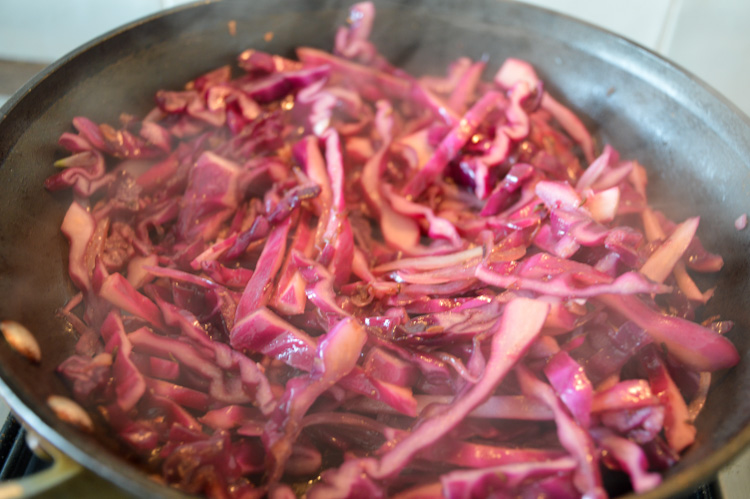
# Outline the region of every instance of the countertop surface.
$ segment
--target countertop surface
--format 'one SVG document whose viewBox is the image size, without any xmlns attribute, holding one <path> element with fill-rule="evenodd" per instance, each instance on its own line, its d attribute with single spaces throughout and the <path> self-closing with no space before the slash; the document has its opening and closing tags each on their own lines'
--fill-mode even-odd
<svg viewBox="0 0 750 499">
<path fill-rule="evenodd" d="M 666 57 L 702 79 L 723 95 L 745 113 L 750 115 L 750 69 L 746 63 L 750 48 L 750 2 L 741 0 L 528 0 L 528 2 L 581 19 L 626 37 Z M 182 0 L 130 0 L 126 2 L 102 2 L 98 0 L 25 0 L 21 2 L 0 1 L 0 105 L 32 76 L 48 64 L 96 36 L 133 20 L 186 2 Z M 720 485 L 725 499 L 743 499 L 750 496 L 750 450 L 720 473 Z M 0 399 L 0 421 L 4 420 L 7 409 Z"/>
</svg>

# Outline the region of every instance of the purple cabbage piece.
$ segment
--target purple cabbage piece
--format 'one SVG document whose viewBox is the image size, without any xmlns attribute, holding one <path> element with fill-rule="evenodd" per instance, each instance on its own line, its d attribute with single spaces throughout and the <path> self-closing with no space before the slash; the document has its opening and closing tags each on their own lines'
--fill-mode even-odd
<svg viewBox="0 0 750 499">
<path fill-rule="evenodd" d="M 606 294 L 610 296 L 627 296 L 642 293 L 664 293 L 671 289 L 663 285 L 653 283 L 637 272 L 629 272 L 622 274 L 610 283 L 595 284 L 584 286 L 569 273 L 565 273 L 548 280 L 530 279 L 503 271 L 495 271 L 482 265 L 476 267 L 475 276 L 487 284 L 506 289 L 521 289 L 549 295 L 570 298 L 578 298 L 599 297 Z"/>
<path fill-rule="evenodd" d="M 212 239 L 216 234 L 221 223 L 231 216 L 238 206 L 240 199 L 238 183 L 240 174 L 239 166 L 211 152 L 205 152 L 198 160 L 191 172 L 178 222 L 178 233 L 180 238 L 184 240 L 191 240 L 199 236 L 205 241 Z"/>
<path fill-rule="evenodd" d="M 605 389 L 597 391 L 593 396 L 591 408 L 595 412 L 599 412 L 607 410 L 636 409 L 653 406 L 659 404 L 659 400 L 653 393 L 648 383 L 644 380 L 625 380 Z"/>
<path fill-rule="evenodd" d="M 153 378 L 146 378 L 145 383 L 151 394 L 159 396 L 170 400 L 181 407 L 197 410 L 202 410 L 210 404 L 210 397 L 205 393 L 173 383 L 171 383 Z"/>
<path fill-rule="evenodd" d="M 470 415 L 474 418 L 520 420 L 537 421 L 547 421 L 553 419 L 553 413 L 543 404 L 528 397 L 516 395 L 497 395 L 491 397 L 471 411 Z M 374 399 L 355 399 L 346 403 L 346 407 L 359 412 L 382 414 L 392 414 L 396 413 L 393 408 L 389 408 L 385 403 L 379 403 Z M 421 413 L 426 408 L 434 404 L 445 406 L 450 405 L 452 399 L 450 395 L 418 395 L 414 396 L 415 404 L 415 413 Z"/>
<path fill-rule="evenodd" d="M 112 374 L 115 381 L 115 389 L 117 403 L 123 411 L 129 411 L 135 406 L 146 391 L 146 381 L 141 373 L 136 367 L 130 357 L 132 346 L 127 336 L 120 315 L 114 310 L 107 317 L 101 327 L 101 335 L 105 342 L 105 350 L 113 356 Z"/>
<path fill-rule="evenodd" d="M 308 47 L 301 47 L 296 50 L 297 56 L 304 64 L 316 68 L 320 67 L 329 68 L 331 72 L 345 75 L 359 85 L 360 92 L 372 100 L 392 96 L 397 98 L 407 96 L 411 87 L 411 83 L 402 77 L 390 74 L 375 68 L 351 62 L 320 50 Z"/>
<path fill-rule="evenodd" d="M 569 474 L 575 470 L 576 461 L 568 456 L 559 459 L 546 462 L 529 462 L 521 464 L 510 464 L 476 470 L 465 470 L 454 471 L 441 477 L 444 497 L 448 499 L 464 499 L 468 498 L 477 499 L 495 496 L 501 494 L 511 495 L 528 480 L 538 480 L 545 477 L 563 474 Z"/>
<path fill-rule="evenodd" d="M 735 348 L 727 339 L 700 325 L 680 318 L 665 315 L 654 310 L 636 296 L 602 294 L 596 298 L 644 329 L 654 340 L 666 346 L 670 353 L 686 365 L 698 371 L 711 371 L 733 367 L 739 360 L 739 356 Z"/>
<path fill-rule="evenodd" d="M 306 255 L 312 252 L 313 236 L 312 230 L 309 225 L 309 217 L 303 215 L 299 222 L 287 256 L 280 270 L 277 286 L 272 302 L 273 307 L 281 313 L 292 316 L 305 313 L 307 299 L 305 291 L 306 284 L 299 269 L 293 260 L 293 255 L 301 252 Z"/>
<path fill-rule="evenodd" d="M 230 405 L 208 411 L 198 420 L 203 424 L 218 430 L 229 430 L 255 420 L 260 421 L 263 415 L 256 409 L 238 405 Z"/>
<path fill-rule="evenodd" d="M 602 448 L 606 450 L 613 459 L 618 463 L 621 468 L 629 474 L 633 488 L 636 493 L 641 493 L 653 489 L 661 482 L 661 478 L 659 474 L 648 472 L 649 464 L 645 454 L 641 448 L 636 444 L 629 440 L 618 436 L 607 430 L 603 430 L 595 429 L 592 433 Z"/>
<path fill-rule="evenodd" d="M 574 361 L 566 351 L 560 351 L 550 358 L 544 369 L 545 374 L 559 397 L 583 429 L 590 426 L 593 397 L 593 388 L 582 367 Z"/>
<path fill-rule="evenodd" d="M 340 386 L 355 393 L 361 394 L 371 399 L 382 403 L 394 409 L 399 413 L 413 417 L 417 416 L 417 402 L 410 388 L 397 385 L 378 379 L 370 375 L 361 368 L 357 366 L 346 376 L 339 383 Z"/>
<path fill-rule="evenodd" d="M 241 89 L 247 96 L 256 101 L 262 103 L 273 101 L 281 98 L 290 93 L 305 87 L 328 76 L 330 70 L 328 66 L 324 65 L 314 66 L 296 70 L 274 73 L 263 78 L 251 81 L 242 85 Z"/>
<path fill-rule="evenodd" d="M 92 287 L 90 273 L 92 269 L 88 268 L 86 255 L 89 243 L 94 233 L 96 222 L 92 215 L 78 203 L 74 201 L 67 211 L 61 227 L 62 232 L 68 240 L 69 244 L 68 272 L 71 279 L 78 289 L 84 292 L 90 292 Z"/>
<path fill-rule="evenodd" d="M 158 307 L 150 300 L 145 296 L 134 289 L 132 285 L 120 273 L 115 273 L 106 277 L 100 287 L 99 294 L 102 298 L 111 304 L 124 310 L 133 315 L 141 318 L 158 328 L 163 328 L 164 324 Z"/>
<path fill-rule="evenodd" d="M 58 366 L 57 371 L 71 384 L 74 397 L 81 402 L 100 399 L 111 377 L 112 363 L 112 356 L 107 353 L 102 353 L 92 358 L 80 355 L 75 355 L 67 358 L 63 363 Z"/>
<path fill-rule="evenodd" d="M 381 499 L 387 497 L 385 491 L 368 477 L 366 470 L 373 464 L 373 460 L 363 459 L 365 460 L 350 459 L 337 469 L 331 469 L 321 473 L 321 481 L 309 489 L 307 496 L 311 499 L 344 499 L 358 497 L 366 497 L 374 499 Z"/>
<path fill-rule="evenodd" d="M 444 138 L 427 164 L 414 175 L 401 193 L 406 196 L 417 197 L 435 179 L 440 176 L 454 156 L 465 144 L 474 132 L 478 123 L 482 121 L 492 108 L 500 102 L 501 96 L 493 92 L 487 92 L 467 112 L 462 119 Z"/>
<path fill-rule="evenodd" d="M 447 410 L 427 420 L 408 437 L 400 442 L 379 461 L 375 476 L 382 477 L 390 476 L 397 472 L 411 456 L 420 450 L 436 442 L 451 429 L 456 423 L 484 401 L 520 357 L 524 351 L 539 332 L 548 311 L 548 306 L 538 301 L 520 299 L 509 302 L 506 307 L 502 318 L 493 332 L 492 351 L 486 370 L 477 384 Z"/>
<path fill-rule="evenodd" d="M 286 240 L 291 224 L 291 218 L 287 218 L 273 229 L 264 248 L 255 271 L 247 284 L 237 307 L 235 322 L 239 322 L 251 312 L 264 306 L 270 299 L 271 283 L 282 262 L 286 246 Z"/>
<path fill-rule="evenodd" d="M 647 372 L 652 390 L 660 400 L 664 408 L 664 430 L 666 439 L 669 444 L 676 452 L 680 452 L 693 443 L 696 433 L 696 429 L 690 421 L 686 402 L 670 375 L 655 348 L 651 346 L 641 352 L 642 363 Z"/>
<path fill-rule="evenodd" d="M 64 167 L 63 171 L 46 179 L 45 188 L 51 191 L 56 191 L 72 187 L 77 196 L 89 197 L 100 188 L 110 183 L 112 179 L 105 177 L 105 163 L 103 155 L 98 151 L 86 150 L 57 162 L 55 166 Z"/>
<path fill-rule="evenodd" d="M 366 341 L 366 333 L 359 323 L 351 319 L 344 319 L 335 325 L 318 344 L 315 362 L 308 377 L 296 378 L 289 381 L 276 409 L 271 415 L 264 432 L 263 439 L 272 464 L 269 473 L 271 483 L 281 478 L 286 463 L 292 453 L 292 445 L 301 430 L 302 418 L 321 393 L 329 389 L 355 367 L 361 350 Z"/>
<path fill-rule="evenodd" d="M 515 370 L 523 392 L 528 396 L 538 398 L 546 404 L 553 410 L 559 439 L 561 443 L 576 461 L 577 467 L 574 473 L 574 483 L 581 494 L 591 497 L 606 497 L 606 493 L 602 487 L 602 482 L 593 444 L 591 438 L 580 426 L 576 424 L 568 414 L 550 386 L 540 381 L 526 367 L 520 366 Z"/>
<path fill-rule="evenodd" d="M 293 367 L 306 371 L 312 369 L 315 349 L 317 349 L 317 343 L 304 332 L 294 327 L 266 308 L 260 308 L 253 311 L 236 323 L 231 333 L 230 341 L 233 348 L 240 350 L 246 350 L 263 354 L 283 361 Z"/>
</svg>

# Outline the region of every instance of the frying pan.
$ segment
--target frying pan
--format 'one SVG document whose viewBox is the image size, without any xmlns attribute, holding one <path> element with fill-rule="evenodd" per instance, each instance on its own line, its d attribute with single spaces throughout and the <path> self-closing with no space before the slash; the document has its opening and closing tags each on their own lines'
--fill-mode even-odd
<svg viewBox="0 0 750 499">
<path fill-rule="evenodd" d="M 456 57 L 487 58 L 490 72 L 509 56 L 530 60 L 547 84 L 547 89 L 581 115 L 600 144 L 610 143 L 626 157 L 638 160 L 650 170 L 650 198 L 675 221 L 697 213 L 702 217 L 699 235 L 709 249 L 723 255 L 726 267 L 716 276 L 717 292 L 707 307 L 706 316 L 718 314 L 736 323 L 729 336 L 742 355 L 742 362 L 730 371 L 717 373 L 703 413 L 697 421 L 698 439 L 660 487 L 643 497 L 673 497 L 710 478 L 750 441 L 750 232 L 736 232 L 732 221 L 750 208 L 750 120 L 696 78 L 640 46 L 581 22 L 527 5 L 490 0 L 476 0 L 467 5 L 456 2 L 395 0 L 378 4 L 373 40 L 390 61 L 417 74 L 441 72 Z M 42 362 L 33 365 L 0 340 L 0 391 L 17 415 L 41 437 L 89 470 L 88 484 L 106 483 L 140 497 L 176 497 L 180 494 L 157 483 L 127 460 L 126 452 L 104 430 L 90 436 L 59 421 L 45 403 L 48 395 L 68 393 L 54 370 L 74 350 L 75 336 L 54 311 L 76 292 L 66 274 L 67 244 L 58 229 L 71 197 L 44 191 L 43 180 L 53 172 L 52 163 L 63 154 L 55 142 L 77 114 L 114 124 L 122 111 L 141 116 L 153 106 L 153 94 L 160 88 L 176 88 L 205 71 L 232 62 L 248 46 L 288 56 L 300 44 L 330 49 L 336 27 L 345 22 L 348 3 L 295 0 L 224 1 L 182 7 L 147 18 L 100 37 L 51 65 L 4 105 L 0 118 L 0 319 L 15 319 L 30 328 L 42 346 Z M 231 20 L 237 24 L 235 34 L 227 26 Z"/>
</svg>

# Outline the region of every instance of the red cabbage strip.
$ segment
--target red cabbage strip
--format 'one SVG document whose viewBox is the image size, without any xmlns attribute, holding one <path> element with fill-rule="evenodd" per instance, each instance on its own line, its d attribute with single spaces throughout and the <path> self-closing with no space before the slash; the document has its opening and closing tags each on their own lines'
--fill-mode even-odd
<svg viewBox="0 0 750 499">
<path fill-rule="evenodd" d="M 110 379 L 113 360 L 111 355 L 107 353 L 101 353 L 92 357 L 80 355 L 74 355 L 66 359 L 63 363 L 58 366 L 57 370 L 66 380 L 72 387 L 72 391 L 75 399 L 82 403 L 84 403 L 92 398 L 97 398 L 107 385 Z"/>
<path fill-rule="evenodd" d="M 592 186 L 601 175 L 610 163 L 616 153 L 616 151 L 609 145 L 605 145 L 604 149 L 599 157 L 596 158 L 588 167 L 578 180 L 575 187 L 579 193 Z"/>
<path fill-rule="evenodd" d="M 673 355 L 686 365 L 697 371 L 713 371 L 731 367 L 739 362 L 739 355 L 730 341 L 711 330 L 693 322 L 677 317 L 669 316 L 654 310 L 639 298 L 635 296 L 603 294 L 596 298 L 644 329 L 655 341 L 664 345 L 669 351 Z"/>
<path fill-rule="evenodd" d="M 272 300 L 273 307 L 283 314 L 290 315 L 304 314 L 306 302 L 305 288 L 306 284 L 299 270 L 292 260 L 295 253 L 300 252 L 304 255 L 309 257 L 313 250 L 314 241 L 312 231 L 309 225 L 309 212 L 305 211 L 298 222 L 293 241 L 286 259 L 282 265 L 275 295 Z"/>
<path fill-rule="evenodd" d="M 184 341 L 158 335 L 145 328 L 141 328 L 127 335 L 135 350 L 168 359 L 174 359 L 180 362 L 182 366 L 189 368 L 207 379 L 214 378 L 218 379 L 221 375 L 221 370 L 211 362 L 208 361 L 209 356 Z"/>
<path fill-rule="evenodd" d="M 92 215 L 77 202 L 73 202 L 68 209 L 62 224 L 61 230 L 68 240 L 70 246 L 69 250 L 68 271 L 71 279 L 78 289 L 84 292 L 91 291 L 90 273 L 91 269 L 87 268 L 85 261 L 86 252 L 89 242 L 93 235 L 96 223 Z"/>
<path fill-rule="evenodd" d="M 286 247 L 286 241 L 292 222 L 292 218 L 287 218 L 273 229 L 269 236 L 255 270 L 246 287 L 238 304 L 235 319 L 235 323 L 239 322 L 251 312 L 263 306 L 268 302 L 272 288 L 271 284 L 282 263 Z"/>
<path fill-rule="evenodd" d="M 360 181 L 366 200 L 379 219 L 381 231 L 385 242 L 392 246 L 410 254 L 414 252 L 418 246 L 420 234 L 418 224 L 412 218 L 402 215 L 391 208 L 390 204 L 384 199 L 380 191 L 379 181 L 383 174 L 386 166 L 387 154 L 392 136 L 392 109 L 390 104 L 384 101 L 379 101 L 376 122 L 379 132 L 382 136 L 383 143 L 378 151 L 368 160 L 363 169 Z"/>
<path fill-rule="evenodd" d="M 563 452 L 559 450 L 531 449 L 519 448 L 506 448 L 466 442 L 454 442 L 446 440 L 419 453 L 418 458 L 438 463 L 448 463 L 465 468 L 485 468 L 489 466 L 497 466 L 518 463 L 549 461 L 562 457 Z"/>
<path fill-rule="evenodd" d="M 122 274 L 114 273 L 105 278 L 99 290 L 99 295 L 111 304 L 147 321 L 153 325 L 158 329 L 162 329 L 164 325 L 160 312 L 157 306 L 145 296 L 137 291 L 127 280 Z"/>
<path fill-rule="evenodd" d="M 502 447 L 446 439 L 440 445 L 426 449 L 418 454 L 418 458 L 423 460 L 453 464 L 457 466 L 476 468 L 482 468 L 516 463 L 548 461 L 562 457 L 564 453 L 560 450 L 542 449 L 530 449 Z M 366 429 L 376 431 L 389 438 L 403 439 L 407 436 L 408 432 L 387 427 L 367 418 L 355 417 L 340 413 L 319 413 L 305 418 L 303 422 L 305 426 L 320 424 L 350 424 Z M 388 449 L 390 444 L 386 443 L 384 449 Z"/>
<path fill-rule="evenodd" d="M 664 428 L 665 410 L 664 406 L 659 405 L 632 410 L 613 410 L 600 413 L 601 421 L 605 426 L 614 430 L 620 434 L 641 445 L 647 444 L 658 438 Z M 669 447 L 667 443 L 663 443 L 665 447 Z M 670 449 L 670 452 L 675 452 Z"/>
<path fill-rule="evenodd" d="M 241 90 L 249 97 L 258 102 L 267 102 L 275 100 L 285 96 L 291 92 L 305 87 L 328 76 L 330 68 L 322 64 L 317 67 L 310 67 L 297 70 L 291 70 L 274 73 L 265 77 L 254 80 L 241 86 Z"/>
<path fill-rule="evenodd" d="M 543 91 L 541 106 L 550 113 L 567 132 L 572 137 L 579 143 L 588 162 L 592 162 L 594 158 L 594 151 L 593 140 L 585 127 L 575 114 L 555 100 L 549 93 Z M 495 83 L 502 88 L 508 89 L 520 81 L 526 83 L 528 87 L 538 89 L 540 81 L 531 65 L 518 59 L 509 58 L 504 63 L 494 78 Z"/>
<path fill-rule="evenodd" d="M 470 417 L 479 418 L 515 419 L 524 420 L 549 420 L 553 419 L 553 413 L 542 403 L 533 398 L 517 395 L 498 395 L 490 397 L 470 413 Z M 654 394 L 645 380 L 628 380 L 617 384 L 610 388 L 594 394 L 591 403 L 591 412 L 597 413 L 610 410 L 625 409 L 636 409 L 653 406 L 660 402 Z M 393 409 L 373 399 L 359 398 L 346 403 L 346 407 L 357 412 L 394 414 Z M 419 414 L 428 406 L 434 404 L 450 405 L 451 401 L 451 396 L 431 395 L 415 395 L 416 410 Z"/>
<path fill-rule="evenodd" d="M 298 267 L 303 278 L 308 284 L 306 288 L 306 294 L 309 301 L 319 309 L 322 313 L 339 315 L 345 317 L 350 315 L 340 307 L 336 301 L 336 296 L 334 290 L 334 277 L 324 266 L 319 263 L 311 261 L 295 251 L 292 255 L 293 264 Z"/>
<path fill-rule="evenodd" d="M 229 405 L 220 408 L 207 411 L 199 420 L 203 424 L 218 430 L 228 430 L 254 420 L 262 421 L 262 414 L 256 409 L 238 405 Z"/>
<path fill-rule="evenodd" d="M 546 404 L 553 410 L 560 442 L 576 460 L 578 466 L 574 474 L 574 482 L 580 493 L 593 498 L 606 497 L 606 493 L 602 487 L 601 477 L 592 441 L 588 434 L 572 420 L 550 386 L 540 381 L 525 366 L 517 366 L 516 373 L 523 392 L 528 396 L 537 398 Z"/>
<path fill-rule="evenodd" d="M 657 267 L 661 267 L 660 272 L 665 272 L 669 265 L 660 261 L 666 257 L 675 260 L 673 273 L 679 287 L 688 299 L 703 303 L 707 302 L 713 294 L 713 289 L 702 293 L 687 272 L 685 262 L 679 259 L 682 255 L 678 246 L 685 243 L 685 234 L 691 231 L 689 220 L 681 224 L 682 241 L 674 242 L 676 234 L 672 233 L 667 241 L 674 241 L 669 244 L 665 241 L 652 255 L 649 259 L 651 270 L 647 267 L 646 272 L 657 272 Z M 651 242 L 656 242 L 665 240 L 666 236 L 656 215 L 650 208 L 646 207 L 641 214 L 647 239 Z M 697 240 L 693 236 L 692 241 L 688 241 L 688 245 L 685 250 Z M 719 261 L 719 269 L 723 265 L 723 261 Z"/>
<path fill-rule="evenodd" d="M 617 277 L 612 283 L 604 284 L 595 284 L 583 287 L 569 275 L 564 274 L 545 281 L 527 278 L 513 274 L 504 273 L 494 271 L 483 264 L 479 264 L 476 269 L 474 275 L 484 283 L 506 289 L 519 289 L 533 291 L 538 293 L 569 298 L 580 298 L 597 297 L 609 293 L 615 293 L 626 295 L 645 293 L 665 293 L 669 291 L 668 287 L 650 282 L 640 274 L 635 272 L 626 272 Z"/>
<path fill-rule="evenodd" d="M 638 409 L 658 404 L 659 400 L 652 391 L 649 384 L 644 380 L 625 380 L 601 391 L 595 393 L 592 401 L 591 408 L 592 412 L 600 412 L 609 410 L 626 409 Z"/>
<path fill-rule="evenodd" d="M 368 477 L 367 471 L 375 462 L 371 459 L 351 459 L 345 461 L 339 468 L 326 470 L 320 476 L 321 480 L 308 490 L 307 497 L 311 499 L 341 499 L 363 497 L 361 498 L 384 499 L 387 495 L 384 490 Z"/>
<path fill-rule="evenodd" d="M 654 251 L 647 261 L 646 261 L 639 271 L 655 282 L 663 282 L 672 271 L 675 265 L 683 255 L 694 236 L 698 226 L 699 221 L 699 217 L 693 217 L 679 225 L 664 243 Z"/>
<path fill-rule="evenodd" d="M 346 208 L 345 189 L 344 191 L 345 174 L 343 160 L 341 152 L 339 135 L 333 130 L 329 130 L 325 138 L 326 148 L 326 164 L 327 174 L 330 181 L 332 196 L 332 206 L 336 213 L 342 213 Z"/>
<path fill-rule="evenodd" d="M 464 113 L 469 103 L 473 101 L 476 89 L 486 65 L 485 61 L 480 61 L 473 64 L 464 74 L 451 94 L 448 103 L 449 107 L 458 113 Z"/>
<path fill-rule="evenodd" d="M 537 480 L 543 477 L 573 472 L 576 467 L 576 460 L 567 457 L 545 462 L 529 462 L 521 464 L 510 464 L 475 470 L 466 470 L 454 471 L 441 477 L 444 497 L 448 499 L 477 499 L 489 497 L 495 497 L 501 494 L 513 495 L 513 492 L 527 481 Z"/>
<path fill-rule="evenodd" d="M 543 404 L 534 399 L 516 395 L 503 396 L 499 395 L 490 397 L 470 412 L 468 417 L 498 419 L 540 420 L 539 421 L 549 420 L 553 419 L 553 413 Z M 383 414 L 394 414 L 394 410 L 384 404 L 372 399 L 358 398 L 346 403 L 345 406 L 351 410 L 359 412 Z M 445 395 L 416 395 L 416 413 L 421 413 L 427 407 L 433 404 L 450 405 L 453 397 Z"/>
<path fill-rule="evenodd" d="M 214 237 L 221 223 L 232 215 L 239 203 L 239 188 L 240 166 L 212 152 L 205 152 L 198 159 L 190 174 L 187 188 L 184 195 L 186 201 L 184 207 L 180 211 L 177 224 L 179 237 L 184 240 L 191 240 L 199 236 L 208 241 Z"/>
<path fill-rule="evenodd" d="M 418 451 L 436 442 L 489 396 L 493 390 L 521 356 L 538 334 L 543 324 L 549 309 L 548 305 L 537 301 L 525 299 L 517 299 L 507 303 L 502 317 L 494 328 L 492 340 L 492 348 L 486 369 L 480 380 L 467 393 L 461 397 L 450 407 L 441 413 L 427 420 L 414 431 L 410 436 L 396 444 L 393 449 L 384 455 L 380 460 L 373 476 L 386 477 L 394 474 Z"/>
<path fill-rule="evenodd" d="M 607 451 L 610 455 L 630 477 L 633 488 L 636 493 L 642 493 L 654 488 L 661 482 L 661 478 L 659 474 L 648 472 L 649 464 L 646 456 L 642 449 L 636 444 L 629 440 L 618 436 L 610 431 L 596 428 L 592 430 L 592 434 L 600 446 Z"/>
<path fill-rule="evenodd" d="M 315 362 L 309 376 L 294 379 L 289 381 L 276 409 L 271 415 L 264 431 L 263 441 L 269 452 L 268 457 L 270 461 L 269 481 L 274 482 L 281 478 L 286 463 L 292 452 L 291 446 L 301 431 L 301 421 L 307 411 L 316 399 L 355 367 L 361 350 L 366 341 L 366 332 L 355 320 L 345 319 L 335 325 L 319 342 Z"/>
<path fill-rule="evenodd" d="M 316 138 L 312 136 L 307 136 L 302 139 L 294 146 L 293 151 L 304 168 L 309 178 L 321 188 L 321 192 L 315 203 L 320 214 L 328 211 L 333 201 L 333 192 L 323 156 L 320 151 Z"/>
<path fill-rule="evenodd" d="M 342 26 L 338 29 L 335 40 L 334 51 L 335 52 L 349 59 L 360 59 L 368 61 L 377 56 L 376 49 L 369 40 L 373 24 L 375 12 L 374 5 L 368 2 L 363 2 L 353 5 L 350 10 L 348 21 L 349 27 Z"/>
<path fill-rule="evenodd" d="M 319 260 L 323 265 L 327 265 L 334 278 L 334 284 L 337 289 L 348 281 L 352 270 L 354 255 L 354 243 L 351 225 L 346 215 L 346 200 L 344 187 L 345 179 L 345 173 L 339 135 L 332 130 L 326 133 L 325 141 L 326 145 L 326 164 L 328 176 L 330 180 L 333 198 L 327 225 L 322 237 L 325 241 L 319 255 Z"/>
<path fill-rule="evenodd" d="M 445 499 L 442 490 L 443 488 L 440 482 L 417 486 L 392 496 L 392 499 Z"/>
<path fill-rule="evenodd" d="M 150 375 L 165 380 L 176 380 L 179 376 L 180 368 L 179 364 L 173 361 L 162 359 L 155 357 L 148 357 L 148 369 L 141 368 Z"/>
<path fill-rule="evenodd" d="M 261 307 L 249 313 L 236 323 L 231 333 L 230 341 L 233 348 L 240 350 L 246 350 L 263 354 L 282 361 L 291 366 L 306 371 L 312 370 L 314 355 L 318 343 L 304 332 L 294 327 L 265 307 Z"/>
<path fill-rule="evenodd" d="M 412 92 L 414 100 L 431 110 L 434 116 L 444 121 L 447 125 L 452 126 L 460 120 L 461 115 L 453 110 L 441 97 L 436 94 L 420 81 L 413 82 Z M 419 165 L 423 165 L 425 161 L 418 161 Z"/>
<path fill-rule="evenodd" d="M 171 400 L 181 406 L 197 410 L 202 410 L 210 404 L 210 399 L 207 394 L 177 384 L 171 383 L 153 378 L 146 378 L 146 385 L 151 393 Z"/>
<path fill-rule="evenodd" d="M 434 239 L 446 239 L 452 242 L 456 246 L 460 246 L 461 240 L 456 227 L 449 221 L 443 218 L 436 216 L 432 210 L 424 206 L 410 201 L 403 197 L 399 196 L 392 190 L 388 184 L 384 184 L 383 190 L 386 197 L 395 211 L 404 215 L 411 216 L 421 216 L 425 218 L 429 226 L 427 232 L 430 237 Z"/>
<path fill-rule="evenodd" d="M 231 342 L 233 348 L 261 353 L 280 360 L 291 366 L 304 371 L 310 371 L 313 365 L 317 342 L 305 333 L 288 323 L 266 308 L 261 308 L 251 313 L 235 325 L 232 331 Z M 409 415 L 416 415 L 415 409 L 416 403 L 410 390 L 371 378 L 360 367 L 356 367 L 340 381 L 342 387 L 383 402 L 400 412 Z"/>
<path fill-rule="evenodd" d="M 229 404 L 240 404 L 257 402 L 263 412 L 268 412 L 269 406 L 273 401 L 268 381 L 255 363 L 238 352 L 227 351 L 221 348 L 222 344 L 216 343 L 216 351 L 200 350 L 183 341 L 154 334 L 145 328 L 141 328 L 127 335 L 135 350 L 168 359 L 174 359 L 204 379 L 208 382 L 208 394 L 217 401 Z M 233 370 L 234 377 L 226 377 L 224 370 Z"/>
<path fill-rule="evenodd" d="M 64 132 L 60 137 L 57 143 L 72 153 L 75 153 L 92 150 L 93 146 L 89 142 L 84 136 L 68 132 Z"/>
<path fill-rule="evenodd" d="M 664 422 L 664 429 L 667 442 L 678 453 L 694 442 L 696 431 L 695 427 L 691 425 L 686 402 L 669 374 L 666 367 L 653 347 L 647 347 L 641 353 L 642 363 L 648 374 L 652 390 L 660 400 L 665 409 Z"/>
<path fill-rule="evenodd" d="M 237 58 L 238 65 L 248 73 L 252 73 L 256 72 L 265 74 L 282 71 L 298 69 L 301 65 L 297 62 L 277 55 L 273 55 L 253 49 L 247 49 L 240 54 Z"/>
<path fill-rule="evenodd" d="M 416 197 L 439 176 L 440 176 L 448 164 L 474 133 L 478 125 L 485 117 L 501 100 L 501 96 L 494 92 L 488 92 L 481 97 L 446 136 L 440 143 L 434 154 L 430 159 L 409 181 L 402 191 L 403 196 Z"/>
<path fill-rule="evenodd" d="M 380 265 L 371 270 L 375 273 L 384 273 L 403 268 L 407 269 L 422 270 L 440 269 L 448 266 L 461 264 L 475 258 L 481 257 L 483 253 L 481 245 L 477 247 L 454 253 L 436 256 L 429 256 L 410 258 L 404 258 Z"/>
<path fill-rule="evenodd" d="M 127 336 L 119 313 L 111 311 L 103 323 L 101 329 L 101 335 L 106 343 L 105 351 L 113 355 L 114 361 L 112 368 L 115 385 L 115 391 L 117 395 L 117 403 L 123 411 L 129 411 L 135 406 L 146 391 L 146 383 L 141 373 L 133 363 L 130 357 L 132 350 L 132 346 Z"/>
<path fill-rule="evenodd" d="M 567 407 L 574 417 L 583 428 L 588 428 L 591 420 L 591 414 L 593 399 L 593 388 L 582 367 L 574 361 L 566 351 L 560 351 L 550 358 L 544 369 L 545 374 L 558 396 Z"/>
<path fill-rule="evenodd" d="M 369 96 L 377 98 L 391 96 L 398 98 L 406 97 L 409 93 L 412 84 L 407 80 L 370 67 L 354 63 L 317 49 L 306 47 L 296 49 L 297 57 L 306 65 L 315 66 L 325 65 L 330 66 L 331 71 L 351 79 L 360 87 L 362 92 Z"/>
<path fill-rule="evenodd" d="M 416 410 L 417 402 L 410 388 L 399 386 L 374 378 L 357 366 L 339 382 L 340 386 L 353 392 L 361 394 L 376 401 L 386 404 L 394 409 L 398 412 L 405 415 L 414 417 L 418 414 Z"/>
<path fill-rule="evenodd" d="M 363 369 L 372 376 L 378 379 L 401 386 L 413 386 L 418 376 L 417 368 L 413 365 L 403 360 L 379 347 L 372 347 L 367 353 L 363 362 Z"/>
<path fill-rule="evenodd" d="M 51 191 L 56 191 L 72 187 L 76 194 L 83 197 L 88 197 L 101 187 L 111 182 L 113 180 L 104 178 L 106 169 L 104 158 L 99 151 L 84 151 L 57 162 L 55 166 L 64 167 L 63 171 L 46 179 L 45 188 Z"/>
</svg>

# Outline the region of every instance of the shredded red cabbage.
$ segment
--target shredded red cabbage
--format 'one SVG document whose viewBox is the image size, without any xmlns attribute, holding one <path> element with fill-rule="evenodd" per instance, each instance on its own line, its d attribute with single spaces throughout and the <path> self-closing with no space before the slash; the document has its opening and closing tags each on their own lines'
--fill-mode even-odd
<svg viewBox="0 0 750 499">
<path fill-rule="evenodd" d="M 238 76 L 227 65 L 189 82 L 184 89 L 158 91 L 155 108 L 142 119 L 124 115 L 117 127 L 77 117 L 59 143 L 72 154 L 55 163 L 63 170 L 46 180 L 48 190 L 72 189 L 74 198 L 61 228 L 70 243 L 69 274 L 80 293 L 61 311 L 80 336 L 75 353 L 58 367 L 76 399 L 118 435 L 130 458 L 178 490 L 213 497 L 289 497 L 306 491 L 308 497 L 605 497 L 602 467 L 626 473 L 638 493 L 657 486 L 661 475 L 696 438 L 693 422 L 705 399 L 711 372 L 736 365 L 738 352 L 722 334 L 732 326 L 728 321 L 699 324 L 694 320 L 711 293 L 700 291 L 688 272 L 717 272 L 722 258 L 707 251 L 697 238 L 698 217 L 676 224 L 647 206 L 645 168 L 605 145 L 601 153 L 581 121 L 546 90 L 529 63 L 509 58 L 492 78 L 484 78 L 487 62 L 461 58 L 450 65 L 446 75 L 416 77 L 390 65 L 368 39 L 375 19 L 372 3 L 353 6 L 349 25 L 338 30 L 333 53 L 299 47 L 296 61 L 251 49 L 240 54 Z"/>
</svg>

